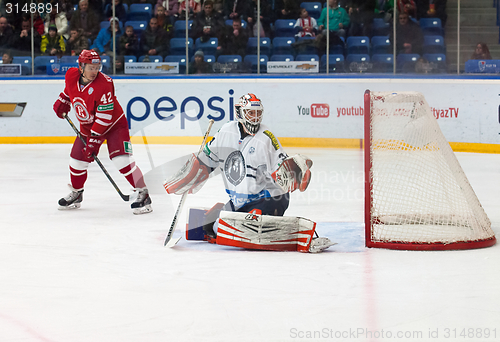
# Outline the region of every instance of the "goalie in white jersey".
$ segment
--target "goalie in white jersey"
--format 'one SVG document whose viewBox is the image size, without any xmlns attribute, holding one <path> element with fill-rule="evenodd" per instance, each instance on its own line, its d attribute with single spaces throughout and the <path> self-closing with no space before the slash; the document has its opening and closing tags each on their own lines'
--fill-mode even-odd
<svg viewBox="0 0 500 342">
<path fill-rule="evenodd" d="M 289 158 L 278 140 L 262 122 L 264 109 L 260 99 L 250 93 L 241 97 L 235 108 L 237 121 L 232 121 L 223 125 L 210 142 L 205 145 L 202 153 L 197 158 L 193 153 L 190 159 L 178 173 L 165 182 L 164 186 L 168 193 L 182 194 L 186 192 L 195 193 L 208 180 L 209 174 L 217 168 L 221 170 L 226 190 L 230 198 L 229 202 L 225 204 L 222 210 L 227 211 L 248 213 L 252 212 L 260 215 L 283 216 L 289 204 L 289 193 L 297 189 L 303 191 L 307 188 L 312 174 L 309 169 L 312 165 L 312 161 L 306 157 L 298 155 Z M 216 239 L 216 235 L 212 227 L 219 215 L 220 210 L 212 211 L 210 222 L 203 227 L 209 239 Z"/>
</svg>

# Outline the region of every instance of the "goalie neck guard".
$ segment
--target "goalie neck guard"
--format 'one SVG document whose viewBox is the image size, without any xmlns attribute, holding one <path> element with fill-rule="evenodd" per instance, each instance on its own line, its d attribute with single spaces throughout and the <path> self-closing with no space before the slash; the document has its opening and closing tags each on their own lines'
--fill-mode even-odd
<svg viewBox="0 0 500 342">
<path fill-rule="evenodd" d="M 242 96 L 239 101 L 235 106 L 236 118 L 242 125 L 246 133 L 251 135 L 255 135 L 259 129 L 263 116 L 263 111 L 264 109 L 261 100 L 251 93 Z"/>
</svg>

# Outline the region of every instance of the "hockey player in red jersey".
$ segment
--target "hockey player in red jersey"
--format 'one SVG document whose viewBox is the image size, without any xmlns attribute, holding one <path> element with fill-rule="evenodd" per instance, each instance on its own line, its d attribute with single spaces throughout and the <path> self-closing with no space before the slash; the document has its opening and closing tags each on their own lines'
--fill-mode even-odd
<svg viewBox="0 0 500 342">
<path fill-rule="evenodd" d="M 77 118 L 80 123 L 80 131 L 86 142 L 86 147 L 77 136 L 73 145 L 70 155 L 70 174 L 72 190 L 69 195 L 59 200 L 60 209 L 72 209 L 79 208 L 83 199 L 84 184 L 87 178 L 87 170 L 90 162 L 94 161 L 93 155 L 97 155 L 102 144 L 106 139 L 110 158 L 119 171 L 138 192 L 137 199 L 131 205 L 134 214 L 141 214 L 151 212 L 151 200 L 141 171 L 134 161 L 127 120 L 123 111 L 115 96 L 114 84 L 110 77 L 100 72 L 101 64 L 101 59 L 98 53 L 92 50 L 83 50 L 79 56 L 78 61 L 79 67 L 68 69 L 65 78 L 65 88 L 54 104 L 53 108 L 58 117 L 63 119 L 73 106 Z"/>
<path fill-rule="evenodd" d="M 195 193 L 206 181 L 210 172 L 217 168 L 221 169 L 224 182 L 230 201 L 223 207 L 219 206 L 217 210 L 211 210 L 205 215 L 203 228 L 209 241 L 215 241 L 219 244 L 223 244 L 248 248 L 285 250 L 320 251 L 331 245 L 327 238 L 316 239 L 313 243 L 314 222 L 282 217 L 289 205 L 289 193 L 297 189 L 305 191 L 310 181 L 312 161 L 307 157 L 300 155 L 288 156 L 278 140 L 262 122 L 264 109 L 261 100 L 255 95 L 250 93 L 241 97 L 235 108 L 237 121 L 231 121 L 223 125 L 210 142 L 205 145 L 202 153 L 197 157 L 193 154 L 181 170 L 163 184 L 168 194 Z M 267 232 L 262 229 L 262 224 L 275 227 Z M 266 246 L 262 241 L 270 241 Z M 228 219 L 223 219 L 230 212 Z"/>
</svg>

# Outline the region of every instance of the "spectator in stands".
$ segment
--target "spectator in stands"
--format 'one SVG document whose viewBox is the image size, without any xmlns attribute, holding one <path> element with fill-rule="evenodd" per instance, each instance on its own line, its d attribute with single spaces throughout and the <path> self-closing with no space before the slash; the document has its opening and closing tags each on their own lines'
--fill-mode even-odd
<svg viewBox="0 0 500 342">
<path fill-rule="evenodd" d="M 16 33 L 14 43 L 15 48 L 19 50 L 21 54 L 24 53 L 30 54 L 31 50 L 31 22 L 29 18 L 24 18 L 21 24 L 21 29 Z M 41 37 L 35 29 L 34 32 L 34 47 L 37 52 L 40 49 Z"/>
<path fill-rule="evenodd" d="M 399 14 L 398 19 L 399 19 L 396 25 L 396 48 L 397 54 L 404 53 L 408 54 L 411 53 L 421 54 L 423 46 L 423 35 L 419 25 L 409 18 L 409 14 L 403 12 Z M 390 34 L 390 38 L 392 44 L 393 42 L 393 30 L 391 29 Z"/>
<path fill-rule="evenodd" d="M 121 0 L 112 0 L 114 1 L 115 9 L 115 17 L 117 17 L 122 23 L 126 22 L 127 18 L 127 12 L 124 5 L 123 5 Z M 112 6 L 107 6 L 107 10 L 104 14 L 108 21 L 110 17 L 113 17 Z"/>
<path fill-rule="evenodd" d="M 61 57 L 64 52 L 66 51 L 66 47 L 63 36 L 58 34 L 57 26 L 55 24 L 51 24 L 48 29 L 48 33 L 47 33 L 42 36 L 40 50 L 42 55 L 49 55 L 54 56 Z"/>
<path fill-rule="evenodd" d="M 417 0 L 417 19 L 420 20 L 420 18 L 439 18 L 442 24 L 442 28 L 446 26 L 447 15 L 446 10 L 446 0 Z"/>
<path fill-rule="evenodd" d="M 113 28 L 115 31 L 115 35 L 116 41 L 119 41 L 122 32 L 119 26 L 119 20 L 116 18 L 110 18 L 109 23 L 110 21 L 110 27 L 101 29 L 97 37 L 90 48 L 97 52 L 101 55 L 106 55 L 113 56 Z M 117 45 L 116 50 L 116 54 L 119 54 L 118 47 Z"/>
<path fill-rule="evenodd" d="M 300 10 L 300 4 L 303 0 L 277 0 L 275 4 L 276 14 L 277 19 L 296 19 L 299 14 Z"/>
<path fill-rule="evenodd" d="M 189 64 L 189 74 L 200 74 L 213 73 L 213 71 L 212 67 L 209 63 L 204 61 L 204 55 L 203 51 L 199 50 L 194 54 L 194 61 Z"/>
<path fill-rule="evenodd" d="M 218 37 L 221 33 L 225 26 L 225 24 L 222 18 L 218 13 L 214 11 L 213 6 L 213 0 L 205 0 L 204 5 L 203 11 L 197 14 L 193 22 L 191 36 L 195 41 L 198 37 L 203 42 L 205 42 L 212 38 Z"/>
<path fill-rule="evenodd" d="M 397 0 L 397 9 L 399 13 L 403 12 L 408 14 L 411 18 L 417 18 L 417 6 L 413 0 Z"/>
<path fill-rule="evenodd" d="M 224 32 L 221 36 L 217 50 L 217 55 L 237 55 L 244 56 L 249 37 L 247 29 L 243 28 L 240 17 L 233 19 L 232 26 L 226 26 Z"/>
<path fill-rule="evenodd" d="M 486 43 L 482 42 L 481 42 L 477 44 L 475 49 L 470 59 L 475 60 L 488 60 L 492 59 L 489 49 Z"/>
<path fill-rule="evenodd" d="M 79 56 L 82 51 L 85 50 L 89 49 L 89 43 L 88 39 L 84 36 L 83 31 L 83 29 L 79 28 L 81 29 L 71 29 L 70 32 L 70 37 L 67 42 L 67 53 L 71 55 L 72 56 Z"/>
<path fill-rule="evenodd" d="M 54 6 L 58 4 L 57 0 L 52 0 L 52 10 L 49 15 L 46 15 L 44 22 L 45 33 L 49 33 L 49 28 L 51 25 L 55 25 L 57 29 L 57 34 L 61 36 L 65 39 L 69 39 L 69 27 L 67 19 L 65 13 L 60 6 Z"/>
<path fill-rule="evenodd" d="M 309 16 L 307 9 L 301 7 L 300 16 L 294 26 L 297 32 L 295 37 L 315 37 L 318 29 L 317 21 L 313 18 Z"/>
<path fill-rule="evenodd" d="M 338 0 L 328 0 L 329 2 L 328 15 L 327 12 L 327 7 L 323 8 L 319 20 L 318 18 L 319 31 L 324 35 L 326 35 L 327 20 L 328 18 L 330 35 L 334 34 L 340 37 L 346 37 L 346 31 L 350 23 L 350 19 L 347 13 L 344 8 L 338 7 Z"/>
<path fill-rule="evenodd" d="M 3 64 L 12 64 L 13 59 L 13 55 L 11 51 L 9 50 L 8 50 L 3 53 L 3 54 L 1 62 Z"/>
<path fill-rule="evenodd" d="M 166 36 L 165 32 L 162 28 L 158 27 L 157 18 L 152 17 L 149 22 L 148 26 L 142 33 L 140 43 L 140 52 L 144 55 L 159 55 L 163 57 L 167 54 L 168 50 L 168 40 Z"/>
<path fill-rule="evenodd" d="M 260 37 L 269 37 L 271 30 L 271 25 L 276 19 L 268 0 L 260 0 Z M 257 14 L 258 16 L 257 7 L 257 0 L 252 0 L 249 4 L 249 10 L 247 20 L 249 27 L 250 32 L 253 37 L 257 37 Z"/>
<path fill-rule="evenodd" d="M 347 11 L 349 15 L 350 19 L 350 24 L 348 32 L 348 36 L 363 36 L 372 37 L 372 26 L 373 20 L 375 16 L 375 11 L 377 0 L 351 0 L 347 7 Z"/>
<path fill-rule="evenodd" d="M 68 21 L 71 21 L 73 13 L 74 13 L 74 6 L 71 0 L 60 0 L 59 5 L 64 13 Z"/>
<path fill-rule="evenodd" d="M 93 40 L 97 37 L 100 27 L 100 20 L 99 15 L 89 8 L 89 4 L 88 0 L 80 0 L 79 2 L 78 9 L 74 13 L 72 17 L 71 24 L 71 29 L 83 29 L 83 33 L 86 38 Z"/>
<path fill-rule="evenodd" d="M 178 16 L 179 2 L 178 0 L 157 0 L 157 3 L 155 7 L 155 11 L 157 11 L 158 6 L 162 6 L 165 10 L 165 14 L 167 17 Z"/>
<path fill-rule="evenodd" d="M 202 7 L 201 4 L 201 0 L 187 0 L 188 2 L 188 19 L 191 20 L 193 19 L 195 15 L 201 12 Z M 186 0 L 179 0 L 178 17 L 179 20 L 185 20 L 186 10 Z"/>
<path fill-rule="evenodd" d="M 377 0 L 376 2 L 375 15 L 378 17 L 383 18 L 385 22 L 389 22 L 392 21 L 393 16 L 394 4 L 394 0 Z"/>
<path fill-rule="evenodd" d="M 37 10 L 33 15 L 33 24 L 34 30 L 38 33 L 40 37 L 45 33 L 44 22 L 40 15 L 40 14 Z M 26 18 L 31 21 L 31 16 L 27 16 Z"/>
<path fill-rule="evenodd" d="M 139 43 L 137 35 L 136 35 L 132 26 L 128 25 L 125 29 L 125 34 L 120 37 L 120 50 L 121 54 L 125 55 L 129 55 L 138 56 L 139 52 Z"/>
<path fill-rule="evenodd" d="M 13 30 L 11 26 L 9 25 L 6 17 L 0 17 L 0 48 L 8 48 L 12 45 L 13 41 L 15 38 Z"/>
<path fill-rule="evenodd" d="M 248 4 L 249 4 L 248 0 L 247 1 L 237 0 L 225 0 L 224 3 L 224 7 L 223 12 L 225 20 L 230 19 L 242 18 L 249 13 L 249 8 Z"/>
<path fill-rule="evenodd" d="M 168 38 L 169 38 L 173 37 L 173 33 L 174 29 L 173 25 L 174 23 L 174 17 L 168 15 L 168 13 L 165 8 L 161 5 L 160 5 L 156 7 L 155 13 L 155 17 L 156 17 L 158 22 L 158 26 L 164 30 Z"/>
</svg>

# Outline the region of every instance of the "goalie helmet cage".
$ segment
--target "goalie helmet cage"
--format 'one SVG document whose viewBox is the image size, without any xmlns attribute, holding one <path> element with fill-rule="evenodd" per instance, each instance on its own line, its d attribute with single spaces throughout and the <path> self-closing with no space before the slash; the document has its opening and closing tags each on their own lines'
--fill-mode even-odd
<svg viewBox="0 0 500 342">
<path fill-rule="evenodd" d="M 449 144 L 440 129 L 423 95 L 417 92 L 371 92 L 367 90 L 364 95 L 365 145 L 365 229 L 366 247 L 372 247 L 407 250 L 440 250 L 480 248 L 494 245 L 496 241 L 490 222 Z"/>
</svg>

